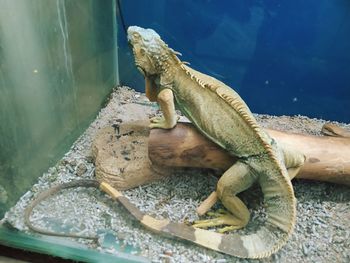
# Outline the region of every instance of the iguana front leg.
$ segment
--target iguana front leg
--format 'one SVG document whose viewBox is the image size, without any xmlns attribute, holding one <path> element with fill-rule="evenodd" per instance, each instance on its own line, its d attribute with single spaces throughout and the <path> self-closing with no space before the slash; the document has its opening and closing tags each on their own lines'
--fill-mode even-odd
<svg viewBox="0 0 350 263">
<path fill-rule="evenodd" d="M 151 128 L 156 128 L 169 129 L 173 128 L 176 124 L 178 119 L 175 110 L 174 97 L 173 93 L 171 89 L 162 89 L 164 90 L 160 91 L 157 97 L 157 100 L 163 113 L 163 117 L 155 117 L 150 119 L 151 123 L 149 126 Z"/>
</svg>

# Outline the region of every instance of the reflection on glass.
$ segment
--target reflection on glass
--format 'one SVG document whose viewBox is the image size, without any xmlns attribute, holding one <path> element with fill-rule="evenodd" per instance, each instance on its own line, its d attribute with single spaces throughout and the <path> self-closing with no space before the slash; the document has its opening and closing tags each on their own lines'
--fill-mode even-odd
<svg viewBox="0 0 350 263">
<path fill-rule="evenodd" d="M 118 83 L 115 10 L 114 0 L 106 1 L 80 0 L 72 1 L 53 1 L 0 0 L 0 146 L 0 219 L 4 213 L 33 183 L 41 174 L 63 154 L 96 114 L 107 94 Z"/>
</svg>

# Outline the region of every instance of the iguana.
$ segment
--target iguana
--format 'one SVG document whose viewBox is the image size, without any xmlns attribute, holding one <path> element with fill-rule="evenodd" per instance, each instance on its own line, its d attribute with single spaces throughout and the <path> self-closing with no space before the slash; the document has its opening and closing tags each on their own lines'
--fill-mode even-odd
<svg viewBox="0 0 350 263">
<path fill-rule="evenodd" d="M 295 176 L 305 159 L 304 155 L 293 150 L 280 148 L 276 143 L 258 124 L 248 107 L 236 92 L 221 81 L 192 69 L 179 59 L 177 55 L 182 55 L 169 47 L 154 30 L 131 26 L 128 30 L 128 40 L 131 45 L 135 61 L 135 65 L 144 76 L 147 96 L 151 101 L 158 101 L 164 117 L 156 117 L 151 119 L 150 128 L 172 129 L 176 124 L 178 119 L 176 115 L 175 106 L 195 125 L 198 130 L 215 143 L 239 159 L 236 163 L 225 172 L 218 181 L 216 193 L 222 203 L 232 214 L 223 223 L 223 218 L 195 224 L 195 226 L 205 227 L 214 225 L 229 224 L 233 225 L 223 230 L 241 228 L 247 224 L 250 216 L 247 207 L 236 195 L 250 187 L 254 182 L 258 183 L 262 190 L 266 207 L 267 219 L 264 225 L 254 233 L 245 235 L 233 234 L 222 234 L 191 227 L 187 228 L 188 233 L 178 230 L 174 225 L 168 229 L 168 233 L 180 232 L 187 237 L 186 239 L 201 245 L 232 255 L 243 258 L 260 258 L 267 257 L 279 250 L 288 240 L 294 228 L 296 215 L 296 201 L 290 179 Z M 286 164 L 293 169 L 287 171 Z"/>
<path fill-rule="evenodd" d="M 55 186 L 39 194 L 27 207 L 24 214 L 24 220 L 27 226 L 32 230 L 43 234 L 68 237 L 97 239 L 97 236 L 83 236 L 76 233 L 60 233 L 48 231 L 34 226 L 30 220 L 31 211 L 43 200 L 63 189 L 79 187 L 94 187 L 103 190 L 119 201 L 141 224 L 152 231 L 170 236 L 174 236 L 220 252 L 244 258 L 260 258 L 269 256 L 283 246 L 292 232 L 295 220 L 295 200 L 292 186 L 289 180 L 295 176 L 306 158 L 297 151 L 283 147 L 279 147 L 258 125 L 246 105 L 236 93 L 220 81 L 198 72 L 185 65 L 176 57 L 178 53 L 168 47 L 153 30 L 136 27 L 129 27 L 128 36 L 134 52 L 136 65 L 145 77 L 147 97 L 152 101 L 158 101 L 163 111 L 164 118 L 152 118 L 151 128 L 164 128 L 169 129 L 175 126 L 177 121 L 174 106 L 174 98 L 177 105 L 183 112 L 197 127 L 204 134 L 220 146 L 239 157 L 239 161 L 224 173 L 217 186 L 217 194 L 223 203 L 236 217 L 224 215 L 234 224 L 233 229 L 242 227 L 249 221 L 249 213 L 245 205 L 235 195 L 246 189 L 255 181 L 259 183 L 263 191 L 267 210 L 268 218 L 265 226 L 253 234 L 247 235 L 230 234 L 226 235 L 201 229 L 196 227 L 163 219 L 159 220 L 144 214 L 123 195 L 107 183 L 93 180 L 79 180 Z M 219 219 L 213 225 L 226 221 Z"/>
</svg>

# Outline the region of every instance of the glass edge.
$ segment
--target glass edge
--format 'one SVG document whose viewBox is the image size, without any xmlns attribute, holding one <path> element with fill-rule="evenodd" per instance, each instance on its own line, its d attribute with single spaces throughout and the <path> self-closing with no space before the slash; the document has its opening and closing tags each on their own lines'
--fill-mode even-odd
<svg viewBox="0 0 350 263">
<path fill-rule="evenodd" d="M 127 263 L 136 262 L 150 262 L 148 259 L 143 257 L 129 254 L 122 252 L 118 252 L 118 255 L 107 254 L 107 253 L 95 251 L 75 242 L 68 240 L 63 240 L 59 238 L 53 237 L 38 236 L 38 237 L 27 234 L 14 229 L 11 229 L 3 224 L 0 224 L 0 244 L 10 247 L 21 249 L 28 251 L 50 255 L 66 259 L 76 260 L 86 262 L 102 262 L 106 263 L 113 262 L 123 262 Z"/>
</svg>

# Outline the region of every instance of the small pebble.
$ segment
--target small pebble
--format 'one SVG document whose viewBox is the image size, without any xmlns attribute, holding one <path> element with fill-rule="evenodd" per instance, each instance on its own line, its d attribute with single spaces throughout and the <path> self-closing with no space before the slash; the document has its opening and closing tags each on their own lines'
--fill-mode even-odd
<svg viewBox="0 0 350 263">
<path fill-rule="evenodd" d="M 309 251 L 308 246 L 307 248 L 306 244 L 303 244 L 302 247 L 303 254 L 306 256 L 308 255 Z"/>
<path fill-rule="evenodd" d="M 170 250 L 166 250 L 165 249 L 164 254 L 168 256 L 173 256 L 173 252 Z"/>
<path fill-rule="evenodd" d="M 76 166 L 76 174 L 79 176 L 83 175 L 87 170 L 87 167 L 85 163 L 81 162 Z"/>
<path fill-rule="evenodd" d="M 225 259 L 218 259 L 214 262 L 217 263 L 225 263 L 228 261 Z"/>
<path fill-rule="evenodd" d="M 74 170 L 71 165 L 67 165 L 66 167 L 69 171 L 69 172 L 73 173 L 74 171 Z"/>
<path fill-rule="evenodd" d="M 71 159 L 70 161 L 69 159 L 69 164 L 74 167 L 75 165 L 76 167 L 77 163 L 76 159 Z"/>
</svg>

